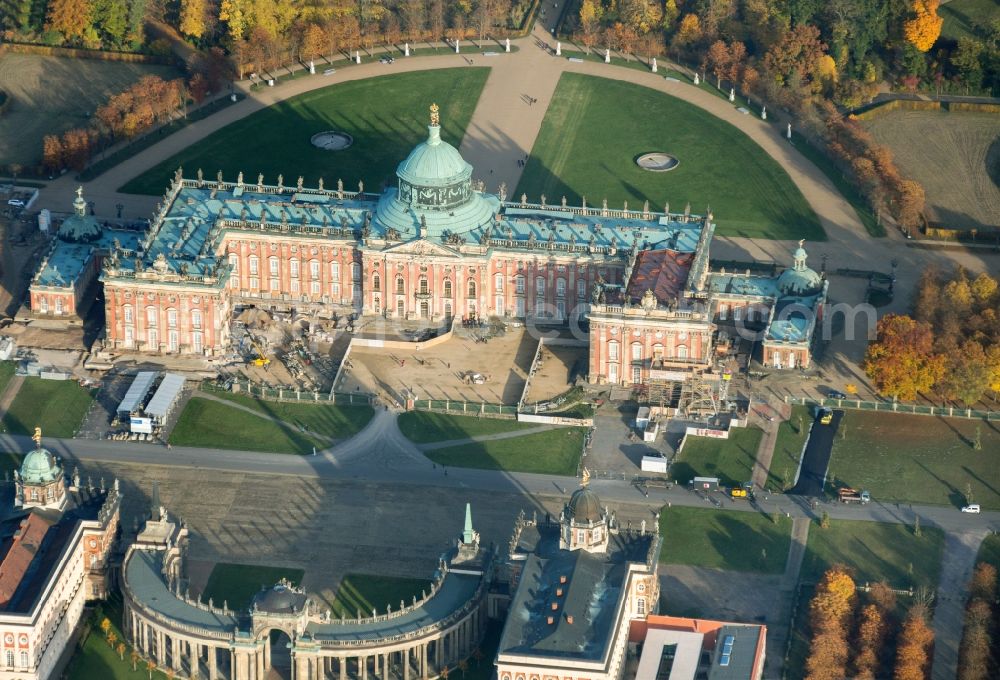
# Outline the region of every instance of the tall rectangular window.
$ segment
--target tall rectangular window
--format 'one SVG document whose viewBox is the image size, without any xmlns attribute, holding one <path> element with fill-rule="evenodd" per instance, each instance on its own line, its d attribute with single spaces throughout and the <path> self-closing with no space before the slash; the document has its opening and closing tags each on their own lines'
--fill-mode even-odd
<svg viewBox="0 0 1000 680">
<path fill-rule="evenodd" d="M 293 258 L 289 261 L 290 277 L 295 278 L 299 277 L 299 260 Z"/>
</svg>

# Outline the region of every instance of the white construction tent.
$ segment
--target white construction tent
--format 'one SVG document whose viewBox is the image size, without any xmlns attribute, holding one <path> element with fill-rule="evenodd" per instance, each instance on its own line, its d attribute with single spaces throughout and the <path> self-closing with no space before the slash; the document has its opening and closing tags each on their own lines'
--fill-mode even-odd
<svg viewBox="0 0 1000 680">
<path fill-rule="evenodd" d="M 159 375 L 159 372 L 153 371 L 144 371 L 138 373 L 132 382 L 116 411 L 119 415 L 127 418 L 130 414 L 141 408 L 146 397 Z"/>
<path fill-rule="evenodd" d="M 155 424 L 162 425 L 172 410 L 182 392 L 185 380 L 184 376 L 167 372 L 152 398 L 144 410 L 146 416 L 151 418 Z"/>
</svg>

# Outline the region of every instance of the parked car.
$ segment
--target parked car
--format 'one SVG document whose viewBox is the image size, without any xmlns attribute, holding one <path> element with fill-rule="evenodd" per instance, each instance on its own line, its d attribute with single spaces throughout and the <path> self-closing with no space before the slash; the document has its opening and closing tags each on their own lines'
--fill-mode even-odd
<svg viewBox="0 0 1000 680">
<path fill-rule="evenodd" d="M 827 398 L 834 399 L 846 399 L 849 397 L 845 393 L 838 390 L 829 390 L 827 394 Z"/>
<path fill-rule="evenodd" d="M 981 514 L 981 508 L 979 504 L 971 504 L 966 506 L 962 507 L 961 511 L 964 513 Z"/>
<path fill-rule="evenodd" d="M 7 205 L 13 207 L 17 207 L 22 208 L 26 206 L 25 201 L 16 198 L 12 198 L 7 201 Z"/>
<path fill-rule="evenodd" d="M 393 64 L 394 62 L 394 57 L 390 56 L 384 56 L 380 58 L 380 63 L 385 64 Z"/>
</svg>

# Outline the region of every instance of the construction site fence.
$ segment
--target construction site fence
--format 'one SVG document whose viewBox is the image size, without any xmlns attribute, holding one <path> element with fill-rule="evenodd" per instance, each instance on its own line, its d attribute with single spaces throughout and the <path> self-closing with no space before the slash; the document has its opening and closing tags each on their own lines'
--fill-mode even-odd
<svg viewBox="0 0 1000 680">
<path fill-rule="evenodd" d="M 951 406 L 938 406 L 900 403 L 896 402 L 880 402 L 849 399 L 821 399 L 797 397 L 792 397 L 785 395 L 784 402 L 791 405 L 822 406 L 834 408 L 887 412 L 906 414 L 973 419 L 991 421 L 1000 421 L 1000 411 L 981 410 Z"/>
<path fill-rule="evenodd" d="M 474 402 L 458 400 L 446 400 L 420 399 L 411 401 L 411 410 L 439 412 L 457 415 L 463 415 L 504 419 L 517 419 L 517 406 L 509 406 L 479 402 Z"/>
<path fill-rule="evenodd" d="M 276 387 L 260 385 L 250 382 L 235 381 L 227 388 L 210 382 L 202 383 L 201 390 L 209 392 L 244 394 L 251 397 L 268 401 L 314 403 L 320 403 L 336 405 L 372 405 L 372 399 L 370 395 L 358 393 L 328 392 L 305 390 L 299 388 L 283 386 Z"/>
</svg>

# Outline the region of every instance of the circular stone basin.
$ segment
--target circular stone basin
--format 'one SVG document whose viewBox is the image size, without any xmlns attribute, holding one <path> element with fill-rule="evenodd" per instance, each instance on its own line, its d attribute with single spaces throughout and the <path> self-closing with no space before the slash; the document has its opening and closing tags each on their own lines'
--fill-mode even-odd
<svg viewBox="0 0 1000 680">
<path fill-rule="evenodd" d="M 640 167 L 646 170 L 656 172 L 665 172 L 675 169 L 679 164 L 679 160 L 670 154 L 658 152 L 644 154 L 636 159 L 636 164 Z"/>
<path fill-rule="evenodd" d="M 345 132 L 335 131 L 325 131 L 313 135 L 310 140 L 312 145 L 318 148 L 329 151 L 339 151 L 349 148 L 353 143 L 353 137 Z"/>
</svg>

